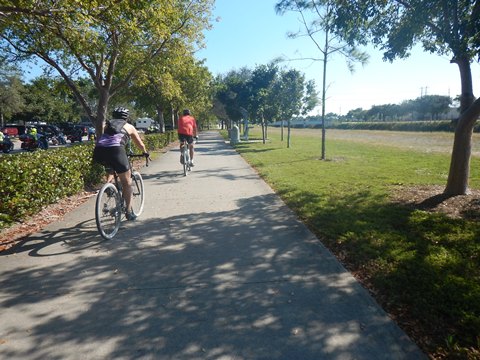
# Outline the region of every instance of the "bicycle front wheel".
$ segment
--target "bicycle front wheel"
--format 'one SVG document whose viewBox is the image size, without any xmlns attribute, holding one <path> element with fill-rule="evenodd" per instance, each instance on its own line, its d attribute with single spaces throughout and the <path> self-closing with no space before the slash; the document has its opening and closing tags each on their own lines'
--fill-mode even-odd
<svg viewBox="0 0 480 360">
<path fill-rule="evenodd" d="M 183 150 L 182 148 L 183 156 L 183 170 L 184 176 L 187 176 L 188 170 L 189 158 L 188 149 L 186 145 L 185 144 Z M 185 148 L 187 148 L 187 151 L 185 151 Z"/>
<path fill-rule="evenodd" d="M 120 227 L 122 211 L 121 210 L 121 197 L 116 187 L 111 183 L 107 183 L 102 187 L 97 195 L 95 212 L 97 228 L 101 236 L 106 239 L 112 239 L 118 231 Z"/>
<path fill-rule="evenodd" d="M 141 174 L 136 171 L 132 171 L 132 200 L 131 204 L 133 213 L 138 216 L 143 212 L 144 204 L 144 183 Z"/>
</svg>

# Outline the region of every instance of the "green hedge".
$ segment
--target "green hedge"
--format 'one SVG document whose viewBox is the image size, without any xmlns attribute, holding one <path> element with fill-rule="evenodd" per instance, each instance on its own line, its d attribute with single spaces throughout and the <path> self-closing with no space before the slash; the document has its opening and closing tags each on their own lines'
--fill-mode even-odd
<svg viewBox="0 0 480 360">
<path fill-rule="evenodd" d="M 0 179 L 0 230 L 12 223 L 22 221 L 27 217 L 38 212 L 48 204 L 56 203 L 61 199 L 75 194 L 85 189 L 101 182 L 104 171 L 102 167 L 92 162 L 93 144 L 89 143 L 79 144 L 73 146 L 48 150 L 13 154 L 0 156 L 0 171 L 2 175 Z M 164 134 L 149 134 L 144 137 L 145 145 L 150 152 L 163 148 L 171 142 L 176 139 L 176 133 L 171 131 Z"/>
<path fill-rule="evenodd" d="M 355 130 L 379 130 L 402 131 L 410 131 L 433 132 L 441 131 L 444 132 L 453 132 L 455 129 L 455 123 L 451 121 L 409 121 L 407 122 L 353 122 L 333 123 L 328 125 L 328 128 L 334 129 Z M 474 128 L 474 132 L 480 132 L 480 125 L 478 125 Z"/>
<path fill-rule="evenodd" d="M 172 142 L 178 139 L 176 131 L 168 131 L 168 132 L 161 134 L 151 134 L 145 135 L 143 139 L 148 151 L 153 151 L 158 150 L 163 148 Z"/>
</svg>

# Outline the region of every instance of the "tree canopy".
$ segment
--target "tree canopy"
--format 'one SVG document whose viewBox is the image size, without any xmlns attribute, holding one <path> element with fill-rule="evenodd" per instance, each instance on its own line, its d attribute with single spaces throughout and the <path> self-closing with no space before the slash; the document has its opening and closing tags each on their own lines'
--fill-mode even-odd
<svg viewBox="0 0 480 360">
<path fill-rule="evenodd" d="M 0 27 L 1 31 L 0 54 L 8 59 L 18 61 L 35 58 L 48 67 L 55 69 L 66 82 L 89 117 L 97 126 L 97 131 L 102 128 L 110 98 L 133 82 L 143 69 L 168 50 L 168 44 L 176 40 L 184 42 L 192 46 L 201 46 L 202 30 L 209 27 L 210 15 L 214 0 L 149 0 L 125 1 L 105 0 L 101 2 L 58 0 L 53 5 L 48 1 L 27 1 L 23 7 L 7 6 L 0 6 Z M 94 109 L 74 80 L 85 76 L 89 77 L 97 92 L 97 102 Z"/>
<path fill-rule="evenodd" d="M 297 70 L 280 68 L 276 63 L 266 65 L 257 65 L 254 69 L 244 68 L 232 71 L 216 79 L 216 98 L 223 106 L 229 118 L 235 121 L 242 119 L 242 108 L 248 111 L 251 120 L 255 122 L 262 122 L 262 118 L 269 123 L 279 120 L 288 120 L 295 115 L 305 114 L 312 109 L 319 103 L 314 80 L 306 81 L 304 75 Z"/>
</svg>

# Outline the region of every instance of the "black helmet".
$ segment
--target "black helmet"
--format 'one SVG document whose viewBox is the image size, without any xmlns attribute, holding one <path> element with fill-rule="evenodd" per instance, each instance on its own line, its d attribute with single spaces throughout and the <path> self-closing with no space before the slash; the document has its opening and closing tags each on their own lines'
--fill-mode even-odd
<svg viewBox="0 0 480 360">
<path fill-rule="evenodd" d="M 183 115 L 191 115 L 190 110 L 189 109 L 185 109 L 184 111 L 183 109 Z"/>
<path fill-rule="evenodd" d="M 129 110 L 125 108 L 121 107 L 118 107 L 113 110 L 112 115 L 114 119 L 128 119 L 129 115 Z"/>
</svg>

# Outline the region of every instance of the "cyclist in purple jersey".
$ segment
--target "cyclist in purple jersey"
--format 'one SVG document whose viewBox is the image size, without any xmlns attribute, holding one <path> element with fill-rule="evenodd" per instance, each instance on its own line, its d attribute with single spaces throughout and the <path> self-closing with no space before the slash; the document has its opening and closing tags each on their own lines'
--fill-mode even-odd
<svg viewBox="0 0 480 360">
<path fill-rule="evenodd" d="M 102 136 L 97 140 L 93 156 L 93 160 L 111 169 L 117 173 L 120 179 L 122 186 L 122 191 L 126 204 L 126 216 L 127 220 L 135 220 L 136 216 L 133 214 L 131 205 L 132 193 L 132 188 L 131 171 L 125 147 L 125 145 L 129 143 L 130 139 L 142 150 L 144 155 L 148 157 L 149 155 L 143 142 L 134 126 L 128 123 L 129 113 L 128 109 L 120 107 L 113 111 L 113 119 L 108 121 L 105 127 Z M 107 181 L 110 182 L 113 180 L 113 174 L 108 174 Z"/>
</svg>

